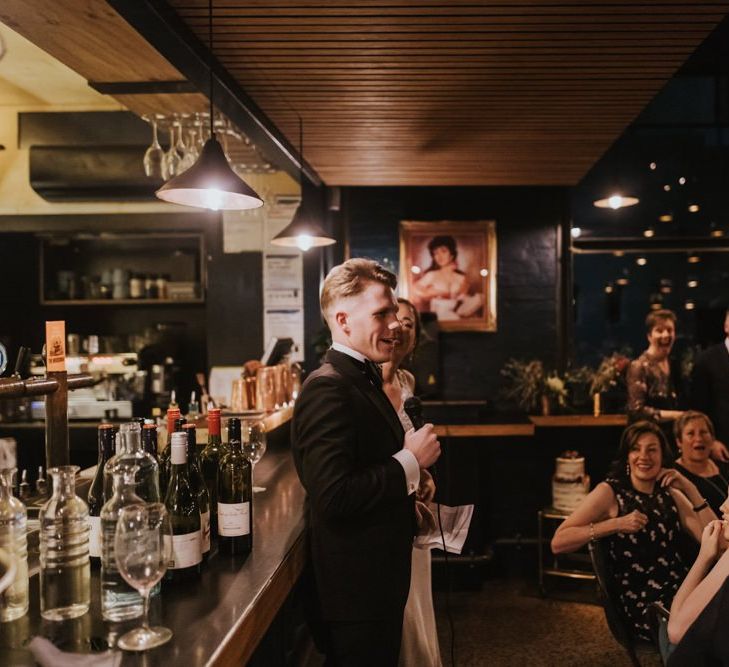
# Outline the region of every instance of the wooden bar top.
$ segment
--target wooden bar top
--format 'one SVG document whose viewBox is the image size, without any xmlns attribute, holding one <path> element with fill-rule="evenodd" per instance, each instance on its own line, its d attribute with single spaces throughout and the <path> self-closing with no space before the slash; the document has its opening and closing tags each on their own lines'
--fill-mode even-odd
<svg viewBox="0 0 729 667">
<path fill-rule="evenodd" d="M 528 416 L 528 423 L 508 423 L 460 424 L 435 424 L 435 432 L 440 437 L 499 437 L 534 436 L 536 428 L 595 427 L 624 426 L 628 423 L 626 415 L 603 415 L 596 417 L 589 415 L 554 415 L 552 416 Z"/>
<path fill-rule="evenodd" d="M 253 497 L 254 529 L 254 550 L 245 558 L 213 553 L 205 564 L 201 579 L 183 585 L 163 586 L 161 596 L 152 600 L 150 622 L 169 627 L 175 635 L 168 644 L 143 654 L 123 653 L 121 665 L 136 667 L 183 665 L 190 667 L 246 664 L 300 575 L 304 562 L 304 491 L 299 482 L 288 446 L 276 446 L 269 449 L 255 469 L 254 482 L 266 489 Z M 115 641 L 119 634 L 138 626 L 141 619 L 112 624 L 102 621 L 100 611 L 100 586 L 98 569 L 92 569 L 92 609 L 81 618 L 62 622 L 49 622 L 41 619 L 39 612 L 38 576 L 30 577 L 31 598 L 29 614 L 13 622 L 0 624 L 0 665 L 36 665 L 26 644 L 33 635 L 46 636 L 66 652 L 89 653 Z"/>
</svg>

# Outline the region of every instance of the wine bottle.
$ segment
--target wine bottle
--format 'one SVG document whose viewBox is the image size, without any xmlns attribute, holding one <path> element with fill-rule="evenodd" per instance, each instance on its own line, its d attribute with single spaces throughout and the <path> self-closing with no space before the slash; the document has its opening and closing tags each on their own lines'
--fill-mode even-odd
<svg viewBox="0 0 729 667">
<path fill-rule="evenodd" d="M 104 474 L 106 463 L 114 456 L 115 442 L 117 429 L 113 424 L 103 423 L 98 426 L 98 461 L 94 477 L 89 488 L 87 499 L 89 510 L 89 554 L 92 565 L 98 565 L 102 554 L 102 548 L 100 515 L 102 507 L 108 499 L 104 492 Z"/>
<path fill-rule="evenodd" d="M 228 422 L 229 443 L 226 453 L 222 456 L 219 467 L 217 512 L 218 516 L 219 549 L 222 553 L 235 554 L 248 554 L 252 548 L 252 494 L 251 465 L 242 453 L 241 426 L 240 418 L 231 418 Z"/>
<path fill-rule="evenodd" d="M 168 484 L 170 471 L 171 445 L 172 434 L 177 430 L 176 424 L 180 419 L 180 413 L 179 408 L 173 407 L 169 407 L 167 413 L 167 436 L 166 445 L 159 457 L 160 477 L 161 489 L 165 492 Z"/>
<path fill-rule="evenodd" d="M 215 539 L 218 533 L 217 522 L 217 498 L 218 470 L 223 450 L 221 436 L 221 417 L 219 408 L 209 408 L 207 417 L 208 427 L 208 441 L 200 456 L 200 465 L 202 474 L 209 493 L 211 511 L 211 536 Z"/>
<path fill-rule="evenodd" d="M 202 550 L 203 558 L 206 559 L 209 553 L 211 544 L 210 521 L 210 498 L 208 490 L 200 470 L 197 452 L 196 429 L 195 424 L 184 424 L 183 429 L 187 436 L 187 456 L 191 486 L 193 490 L 197 495 L 198 503 L 200 509 Z"/>
<path fill-rule="evenodd" d="M 202 552 L 200 508 L 190 480 L 189 467 L 187 461 L 187 437 L 185 433 L 174 432 L 172 436 L 171 449 L 171 472 L 165 502 L 170 518 L 172 530 L 172 560 L 166 574 L 166 581 L 179 581 L 197 577 L 201 572 Z"/>
<path fill-rule="evenodd" d="M 158 433 L 156 424 L 146 424 L 146 422 L 142 428 L 142 447 L 144 451 L 152 456 L 158 462 Z"/>
</svg>

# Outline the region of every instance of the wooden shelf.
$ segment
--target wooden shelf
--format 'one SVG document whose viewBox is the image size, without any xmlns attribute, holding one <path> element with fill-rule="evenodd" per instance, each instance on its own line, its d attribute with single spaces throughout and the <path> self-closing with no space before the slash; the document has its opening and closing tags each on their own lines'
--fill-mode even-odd
<svg viewBox="0 0 729 667">
<path fill-rule="evenodd" d="M 194 299 L 92 299 L 70 300 L 41 300 L 41 305 L 56 306 L 108 306 L 131 305 L 181 305 L 204 304 L 205 300 L 202 298 Z"/>
</svg>

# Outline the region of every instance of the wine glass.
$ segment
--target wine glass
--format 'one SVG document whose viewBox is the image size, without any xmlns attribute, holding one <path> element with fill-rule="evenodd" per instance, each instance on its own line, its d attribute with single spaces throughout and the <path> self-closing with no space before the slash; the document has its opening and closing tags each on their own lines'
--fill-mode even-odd
<svg viewBox="0 0 729 667">
<path fill-rule="evenodd" d="M 267 446 L 265 425 L 263 421 L 256 420 L 254 421 L 245 421 L 242 436 L 242 452 L 251 465 L 251 475 L 252 481 L 256 464 L 260 461 L 264 454 Z M 254 485 L 252 489 L 254 493 L 265 491 L 265 487 L 256 486 Z"/>
<path fill-rule="evenodd" d="M 142 626 L 124 634 L 118 641 L 117 645 L 123 650 L 134 651 L 143 651 L 162 645 L 171 639 L 173 631 L 163 627 L 150 627 L 148 621 L 150 591 L 160 581 L 166 570 L 172 555 L 172 532 L 169 516 L 163 503 L 134 503 L 123 508 L 118 519 L 115 535 L 115 553 L 118 569 L 125 581 L 139 592 L 144 602 L 144 610 Z"/>
<path fill-rule="evenodd" d="M 145 152 L 143 159 L 144 170 L 147 177 L 151 178 L 160 179 L 164 179 L 164 167 L 165 153 L 158 140 L 158 131 L 157 120 L 155 116 L 144 116 L 144 119 L 151 123 L 153 134 L 152 142 Z"/>
<path fill-rule="evenodd" d="M 178 121 L 175 119 L 170 126 L 169 130 L 170 136 L 170 145 L 165 157 L 165 166 L 168 178 L 171 178 L 180 173 L 179 168 L 181 157 L 176 146 L 176 141 Z"/>
</svg>

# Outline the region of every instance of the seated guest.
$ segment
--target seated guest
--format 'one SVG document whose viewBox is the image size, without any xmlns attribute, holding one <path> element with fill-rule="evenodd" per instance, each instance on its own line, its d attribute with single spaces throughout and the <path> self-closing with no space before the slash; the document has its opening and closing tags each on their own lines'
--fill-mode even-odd
<svg viewBox="0 0 729 667">
<path fill-rule="evenodd" d="M 712 461 L 710 455 L 715 436 L 712 422 L 705 414 L 695 411 L 686 411 L 675 422 L 675 435 L 680 454 L 675 463 L 675 467 L 694 484 L 716 514 L 721 515 L 720 507 L 726 499 L 729 482 L 729 467 L 726 463 Z"/>
<path fill-rule="evenodd" d="M 641 421 L 627 427 L 622 435 L 616 459 L 606 480 L 598 484 L 578 507 L 558 528 L 551 543 L 554 554 L 574 551 L 596 539 L 607 538 L 607 553 L 622 608 L 631 625 L 636 638 L 651 641 L 651 626 L 645 613 L 652 603 L 659 601 L 667 608 L 689 569 L 680 554 L 679 537 L 682 529 L 699 541 L 704 526 L 716 517 L 693 483 L 676 470 L 663 468 L 664 463 L 670 463 L 668 446 L 662 431 L 654 422 Z"/>
<path fill-rule="evenodd" d="M 729 600 L 729 552 L 726 547 L 729 536 L 729 509 L 726 502 L 723 507 L 723 521 L 711 521 L 704 529 L 698 556 L 676 594 L 672 605 L 668 627 L 668 638 L 672 644 L 679 644 L 673 652 L 669 665 L 729 664 L 729 635 L 726 631 L 726 622 Z"/>
</svg>

